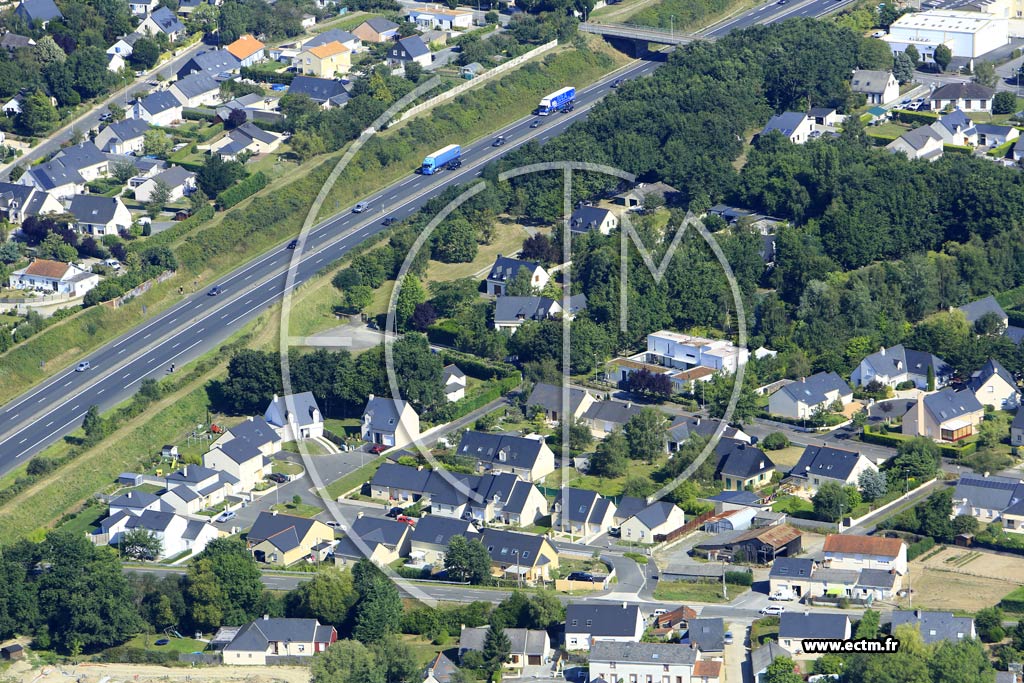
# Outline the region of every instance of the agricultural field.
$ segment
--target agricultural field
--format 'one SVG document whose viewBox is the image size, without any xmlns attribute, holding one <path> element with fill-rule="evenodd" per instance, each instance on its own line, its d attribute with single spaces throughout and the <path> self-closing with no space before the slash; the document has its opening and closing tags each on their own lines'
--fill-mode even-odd
<svg viewBox="0 0 1024 683">
<path fill-rule="evenodd" d="M 910 585 L 913 590 L 913 606 L 918 608 L 972 611 L 993 606 L 1019 585 L 1022 558 L 951 546 L 937 553 L 929 553 L 921 559 L 910 564 Z"/>
</svg>

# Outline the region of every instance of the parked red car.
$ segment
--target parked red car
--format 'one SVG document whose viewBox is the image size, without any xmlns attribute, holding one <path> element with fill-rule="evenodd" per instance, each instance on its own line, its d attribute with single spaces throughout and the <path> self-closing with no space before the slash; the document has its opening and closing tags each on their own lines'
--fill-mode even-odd
<svg viewBox="0 0 1024 683">
<path fill-rule="evenodd" d="M 375 444 L 370 447 L 369 452 L 376 454 L 380 454 L 384 452 L 388 447 L 382 444 Z"/>
</svg>

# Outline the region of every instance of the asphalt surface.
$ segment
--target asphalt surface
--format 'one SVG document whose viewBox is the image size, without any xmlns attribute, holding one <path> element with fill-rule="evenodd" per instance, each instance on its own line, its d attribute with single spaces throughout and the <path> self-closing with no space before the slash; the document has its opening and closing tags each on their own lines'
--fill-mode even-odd
<svg viewBox="0 0 1024 683">
<path fill-rule="evenodd" d="M 287 269 L 294 253 L 284 243 L 197 291 L 183 295 L 182 301 L 82 359 L 90 363 L 90 369 L 78 373 L 72 364 L 0 409 L 0 475 L 6 472 L 78 427 L 92 404 L 106 411 L 134 394 L 143 379 L 164 377 L 172 364 L 179 367 L 211 350 L 281 298 L 285 288 Z M 575 111 L 543 118 L 540 127 L 531 129 L 532 115 L 492 133 L 503 135 L 508 142 L 502 147 L 492 147 L 493 135 L 463 146 L 462 168 L 428 176 L 412 173 L 364 200 L 371 208 L 359 215 L 346 208 L 313 228 L 299 247 L 301 256 L 291 288 L 297 287 L 356 246 L 384 230 L 384 217 L 407 218 L 452 184 L 473 182 L 488 163 L 531 139 L 543 143 L 586 114 L 587 110 L 611 91 L 615 81 L 651 74 L 664 56 L 652 55 L 652 61 L 637 61 L 578 92 Z M 834 0 L 812 0 L 802 4 L 765 6 L 710 29 L 709 37 L 757 23 L 768 23 L 796 16 L 816 16 L 846 5 Z M 207 291 L 216 284 L 223 292 L 217 296 L 208 296 Z"/>
</svg>

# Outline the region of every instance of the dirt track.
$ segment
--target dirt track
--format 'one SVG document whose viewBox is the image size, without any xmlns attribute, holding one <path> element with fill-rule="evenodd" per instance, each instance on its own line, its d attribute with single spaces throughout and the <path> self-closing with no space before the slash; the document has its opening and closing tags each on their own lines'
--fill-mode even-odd
<svg viewBox="0 0 1024 683">
<path fill-rule="evenodd" d="M 27 662 L 16 662 L 7 673 L 22 683 L 70 683 L 74 681 L 81 683 L 97 683 L 106 678 L 108 683 L 129 683 L 159 681 L 171 683 L 213 683 L 228 682 L 251 683 L 309 683 L 310 677 L 309 669 L 303 667 L 283 666 L 248 667 L 230 666 L 218 666 L 187 668 L 123 664 L 82 664 L 75 666 L 49 666 L 33 669 Z"/>
</svg>

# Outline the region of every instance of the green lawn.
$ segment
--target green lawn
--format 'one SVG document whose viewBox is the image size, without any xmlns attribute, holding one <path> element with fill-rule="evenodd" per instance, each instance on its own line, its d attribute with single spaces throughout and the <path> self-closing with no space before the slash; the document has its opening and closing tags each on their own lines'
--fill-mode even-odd
<svg viewBox="0 0 1024 683">
<path fill-rule="evenodd" d="M 364 465 L 356 470 L 334 481 L 326 487 L 326 492 L 332 499 L 336 499 L 348 491 L 371 479 L 375 471 L 383 460 L 383 456 L 379 456 L 374 458 Z"/>
<path fill-rule="evenodd" d="M 797 464 L 804 450 L 804 447 L 791 446 L 778 450 L 766 450 L 765 452 L 780 471 L 787 471 Z"/>
<path fill-rule="evenodd" d="M 78 535 L 90 532 L 97 528 L 100 520 L 106 516 L 107 510 L 106 506 L 100 505 L 94 505 L 84 509 L 59 527 L 63 531 L 67 531 L 75 535 Z"/>
<path fill-rule="evenodd" d="M 577 572 L 587 572 L 599 575 L 605 575 L 609 573 L 609 567 L 603 562 L 596 559 L 578 560 L 580 559 L 568 559 L 559 557 L 559 566 L 556 572 L 556 578 L 566 578 L 570 573 Z"/>
<path fill-rule="evenodd" d="M 321 508 L 304 503 L 295 504 L 291 502 L 280 503 L 271 507 L 271 509 L 280 513 L 309 518 L 313 517 L 322 512 Z"/>
<path fill-rule="evenodd" d="M 313 441 L 307 441 L 305 444 L 306 452 L 312 455 L 326 455 L 327 453 L 324 447 L 318 443 Z M 292 441 L 290 442 L 285 442 L 282 446 L 282 450 L 291 453 L 301 453 L 300 447 L 297 442 Z"/>
<path fill-rule="evenodd" d="M 273 462 L 272 469 L 273 473 L 292 475 L 300 474 L 303 470 L 302 466 L 296 463 L 282 460 L 276 460 Z"/>
<path fill-rule="evenodd" d="M 795 496 L 785 496 L 780 498 L 773 504 L 772 509 L 775 512 L 782 512 L 788 514 L 793 514 L 799 512 L 813 512 L 813 504 L 808 500 Z"/>
<path fill-rule="evenodd" d="M 497 255 L 510 255 L 517 252 L 521 249 L 523 241 L 529 236 L 523 228 L 517 224 L 511 224 L 507 222 L 497 222 L 494 229 L 494 236 L 490 244 L 480 245 L 473 261 L 468 263 L 443 263 L 436 261 L 430 261 L 427 270 L 426 280 L 430 282 L 454 280 L 473 276 L 478 272 L 492 265 Z"/>
<path fill-rule="evenodd" d="M 189 638 L 179 638 L 162 634 L 140 634 L 125 643 L 125 647 L 158 651 L 166 651 L 184 653 L 200 652 L 206 649 L 207 643 Z M 161 646 L 155 645 L 155 641 L 169 637 L 169 643 Z"/>
<path fill-rule="evenodd" d="M 656 600 L 676 602 L 694 602 L 717 603 L 727 602 L 722 595 L 722 583 L 673 581 L 662 581 L 655 589 L 654 596 Z M 727 583 L 729 601 L 749 590 L 749 586 L 741 586 Z"/>
<path fill-rule="evenodd" d="M 582 474 L 571 468 L 557 470 L 544 479 L 543 484 L 551 488 L 561 488 L 562 473 L 568 471 L 566 483 L 576 488 L 596 491 L 606 497 L 616 496 L 621 494 L 628 477 L 639 477 L 650 479 L 653 472 L 659 469 L 660 463 L 650 464 L 631 461 L 628 474 L 621 477 L 611 478 Z"/>
</svg>

